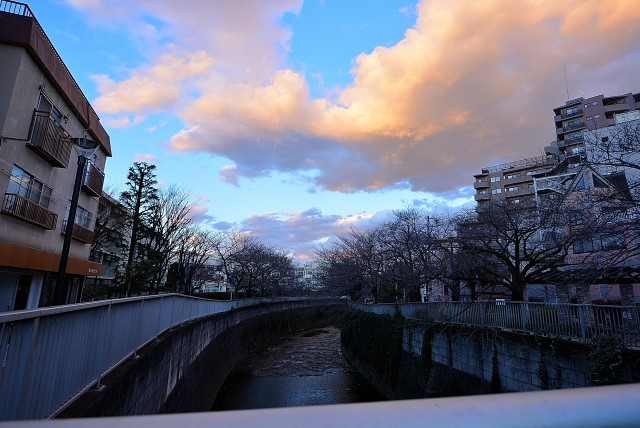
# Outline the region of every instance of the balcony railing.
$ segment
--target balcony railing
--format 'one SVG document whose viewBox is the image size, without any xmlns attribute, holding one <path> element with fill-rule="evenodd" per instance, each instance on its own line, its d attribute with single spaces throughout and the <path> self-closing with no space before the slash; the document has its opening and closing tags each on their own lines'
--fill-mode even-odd
<svg viewBox="0 0 640 428">
<path fill-rule="evenodd" d="M 27 17 L 33 17 L 33 14 L 30 9 L 29 6 L 23 3 L 11 1 L 6 1 L 2 0 L 4 1 L 0 1 L 0 12 L 6 12 Z"/>
<path fill-rule="evenodd" d="M 475 189 L 486 188 L 490 187 L 490 185 L 488 181 L 477 181 L 474 183 L 474 187 Z"/>
<path fill-rule="evenodd" d="M 583 111 L 582 109 L 576 109 L 575 111 L 563 113 L 561 116 L 562 119 L 564 119 L 578 115 L 580 115 L 584 112 Z"/>
<path fill-rule="evenodd" d="M 72 233 L 72 238 L 82 243 L 89 244 L 93 242 L 94 232 L 81 226 L 74 222 Z M 64 235 L 66 230 L 67 224 L 66 219 L 63 223 L 61 234 Z"/>
<path fill-rule="evenodd" d="M 584 140 L 584 138 L 581 134 L 577 136 L 572 138 L 565 138 L 564 140 L 558 141 L 558 146 L 561 147 L 565 147 L 571 145 L 582 143 Z"/>
<path fill-rule="evenodd" d="M 484 171 L 493 172 L 500 171 L 510 169 L 523 169 L 531 167 L 541 166 L 550 166 L 556 164 L 555 160 L 546 156 L 537 156 L 535 157 L 527 158 L 518 160 L 489 167 L 483 168 L 483 173 Z"/>
<path fill-rule="evenodd" d="M 36 110 L 33 115 L 30 132 L 30 141 L 26 145 L 33 150 L 53 166 L 67 168 L 72 147 L 70 136 L 66 132 L 50 115 L 49 112 Z"/>
<path fill-rule="evenodd" d="M 579 122 L 576 122 L 568 124 L 562 128 L 564 131 L 565 132 L 585 127 L 585 123 L 581 121 L 577 121 Z"/>
<path fill-rule="evenodd" d="M 2 213 L 8 215 L 49 230 L 55 229 L 58 215 L 17 194 L 7 193 L 5 196 L 2 207 Z"/>
<path fill-rule="evenodd" d="M 92 196 L 100 196 L 102 189 L 104 181 L 104 173 L 96 166 L 94 162 L 88 161 L 86 164 L 84 175 L 82 181 L 82 189 L 87 193 Z"/>
</svg>

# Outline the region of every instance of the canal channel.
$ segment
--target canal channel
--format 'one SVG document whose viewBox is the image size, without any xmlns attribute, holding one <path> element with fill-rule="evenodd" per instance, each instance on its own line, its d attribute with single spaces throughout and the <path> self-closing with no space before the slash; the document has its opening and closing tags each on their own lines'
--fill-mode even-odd
<svg viewBox="0 0 640 428">
<path fill-rule="evenodd" d="M 222 387 L 212 407 L 213 411 L 334 404 L 352 403 L 385 400 L 361 376 L 350 367 L 341 352 L 339 328 L 331 326 L 287 335 L 263 348 L 256 350 L 235 368 Z"/>
</svg>

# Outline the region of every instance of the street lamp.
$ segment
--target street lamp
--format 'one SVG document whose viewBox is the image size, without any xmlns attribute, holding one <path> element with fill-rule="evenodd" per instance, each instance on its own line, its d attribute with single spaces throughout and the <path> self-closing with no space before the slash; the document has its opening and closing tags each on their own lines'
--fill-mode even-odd
<svg viewBox="0 0 640 428">
<path fill-rule="evenodd" d="M 80 189 L 82 180 L 84 174 L 86 163 L 88 158 L 93 156 L 98 147 L 98 143 L 86 137 L 72 139 L 75 148 L 78 153 L 77 169 L 74 184 L 70 207 L 66 225 L 62 251 L 61 254 L 53 302 L 56 305 L 65 304 L 67 299 L 67 290 L 65 280 L 66 271 L 70 247 L 77 209 Z"/>
</svg>

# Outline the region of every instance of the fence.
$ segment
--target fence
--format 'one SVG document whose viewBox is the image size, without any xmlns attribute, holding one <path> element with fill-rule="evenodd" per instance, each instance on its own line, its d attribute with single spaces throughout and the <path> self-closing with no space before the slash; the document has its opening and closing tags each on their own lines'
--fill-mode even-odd
<svg viewBox="0 0 640 428">
<path fill-rule="evenodd" d="M 188 321 L 237 308 L 275 300 L 248 299 L 231 301 L 214 301 L 194 298 L 173 294 L 123 299 L 4 313 L 0 313 L 0 420 L 33 419 L 50 417 L 79 395 L 93 386 L 98 385 L 105 374 L 132 355 L 140 348 L 168 329 Z"/>
<path fill-rule="evenodd" d="M 417 303 L 393 305 L 358 305 L 360 309 L 381 314 L 394 315 L 398 309 L 405 318 L 419 319 L 452 324 L 504 329 L 528 333 L 542 333 L 561 338 L 586 342 L 601 336 L 616 338 L 625 348 L 640 348 L 640 313 L 636 306 L 614 306 L 575 304 L 554 304 L 519 302 L 442 302 L 421 304 Z"/>
</svg>

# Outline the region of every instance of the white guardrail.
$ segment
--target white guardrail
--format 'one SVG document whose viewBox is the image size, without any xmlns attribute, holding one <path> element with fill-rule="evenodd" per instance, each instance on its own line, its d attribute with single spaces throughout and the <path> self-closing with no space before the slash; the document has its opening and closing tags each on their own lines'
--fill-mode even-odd
<svg viewBox="0 0 640 428">
<path fill-rule="evenodd" d="M 119 417 L 38 421 L 20 421 L 1 424 L 2 428 L 172 428 L 176 427 L 189 428 L 230 427 L 241 428 L 285 428 L 302 427 L 306 428 L 351 427 L 384 428 L 421 428 L 426 427 L 449 428 L 513 428 L 604 428 L 636 428 L 640 426 L 640 384 L 626 385 L 474 396 L 378 402 L 353 404 L 282 408 L 254 410 Z"/>
<path fill-rule="evenodd" d="M 237 308 L 271 300 L 248 299 L 228 301 L 214 301 L 173 294 L 103 301 L 12 312 L 0 313 L 0 420 L 33 419 L 46 418 L 52 416 L 83 392 L 98 384 L 103 376 L 146 344 L 168 329 L 188 321 Z"/>
</svg>

